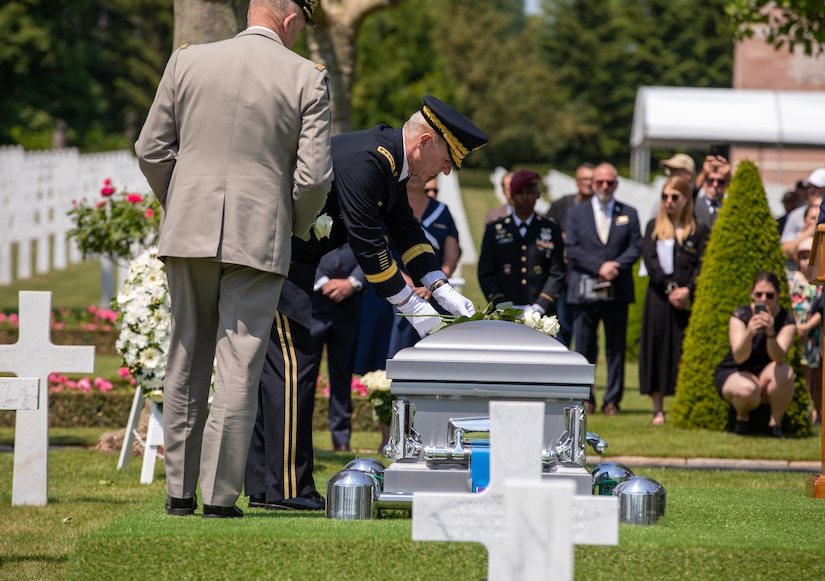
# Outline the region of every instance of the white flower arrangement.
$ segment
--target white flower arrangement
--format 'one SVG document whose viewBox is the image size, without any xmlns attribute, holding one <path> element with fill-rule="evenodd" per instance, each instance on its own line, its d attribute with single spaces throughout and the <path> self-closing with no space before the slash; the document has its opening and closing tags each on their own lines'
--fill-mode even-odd
<svg viewBox="0 0 825 581">
<path fill-rule="evenodd" d="M 373 403 L 373 415 L 374 419 L 386 425 L 390 425 L 392 414 L 392 405 L 396 397 L 391 394 L 391 381 L 387 376 L 385 370 L 375 370 L 367 373 L 361 377 L 360 381 L 367 389 L 367 399 Z"/>
<path fill-rule="evenodd" d="M 157 247 L 151 247 L 130 262 L 127 276 L 113 302 L 113 309 L 120 311 L 117 322 L 120 331 L 116 344 L 116 348 L 132 375 L 147 397 L 156 403 L 163 403 L 163 385 L 171 333 L 170 301 L 164 265 L 157 257 Z M 211 382 L 214 387 L 214 371 Z"/>
<path fill-rule="evenodd" d="M 151 247 L 130 262 L 128 274 L 114 301 L 113 308 L 120 311 L 118 318 L 119 334 L 115 347 L 146 396 L 157 403 L 162 403 L 167 351 L 169 347 L 171 330 L 170 319 L 170 301 L 163 263 L 157 258 L 157 247 Z"/>
<path fill-rule="evenodd" d="M 558 318 L 554 315 L 544 316 L 534 311 L 525 312 L 522 308 L 515 308 L 511 302 L 503 302 L 495 306 L 490 302 L 483 311 L 478 311 L 471 317 L 452 315 L 409 315 L 413 316 L 441 316 L 441 323 L 431 332 L 433 333 L 449 326 L 470 321 L 483 320 L 499 320 L 522 324 L 555 338 L 560 329 Z"/>
</svg>

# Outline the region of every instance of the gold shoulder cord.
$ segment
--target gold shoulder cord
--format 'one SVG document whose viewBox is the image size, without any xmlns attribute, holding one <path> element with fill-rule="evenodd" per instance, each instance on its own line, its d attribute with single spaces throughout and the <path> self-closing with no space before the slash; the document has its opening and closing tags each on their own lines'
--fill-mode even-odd
<svg viewBox="0 0 825 581">
<path fill-rule="evenodd" d="M 396 170 L 396 166 L 394 158 L 391 154 L 386 148 L 382 146 L 377 146 L 377 152 L 387 159 L 390 165 L 390 169 L 393 176 L 397 176 L 398 174 Z"/>
</svg>

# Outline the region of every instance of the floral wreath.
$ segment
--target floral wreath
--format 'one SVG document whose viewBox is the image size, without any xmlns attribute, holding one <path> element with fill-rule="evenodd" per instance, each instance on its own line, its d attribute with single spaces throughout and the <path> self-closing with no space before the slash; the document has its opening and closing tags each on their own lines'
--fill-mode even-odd
<svg viewBox="0 0 825 581">
<path fill-rule="evenodd" d="M 158 403 L 162 402 L 167 353 L 171 334 L 170 301 L 163 263 L 157 257 L 157 247 L 150 247 L 131 261 L 126 278 L 113 302 L 113 308 L 120 311 L 117 321 L 120 333 L 116 342 L 116 348 L 132 375 L 148 397 Z"/>
</svg>

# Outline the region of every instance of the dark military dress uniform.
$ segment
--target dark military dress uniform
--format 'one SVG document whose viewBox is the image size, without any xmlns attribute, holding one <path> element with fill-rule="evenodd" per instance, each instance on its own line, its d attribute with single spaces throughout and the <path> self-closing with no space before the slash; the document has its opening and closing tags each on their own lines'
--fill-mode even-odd
<svg viewBox="0 0 825 581">
<path fill-rule="evenodd" d="M 510 301 L 515 305 L 529 305 L 536 304 L 543 308 L 546 314 L 556 314 L 556 302 L 565 284 L 566 268 L 564 256 L 564 244 L 560 228 L 555 220 L 534 214 L 523 238 L 512 216 L 499 219 L 486 226 L 479 257 L 478 270 L 479 283 L 486 298 L 495 304 Z"/>
<path fill-rule="evenodd" d="M 392 297 L 402 292 L 406 285 L 382 232 L 382 224 L 398 249 L 407 272 L 416 280 L 442 269 L 406 198 L 407 176 L 401 175 L 405 158 L 403 130 L 380 125 L 368 130 L 342 134 L 332 138 L 331 149 L 335 177 L 323 211 L 333 219 L 331 234 L 318 240 L 313 232 L 308 242 L 293 237 L 290 271 L 284 284 L 270 338 L 259 390 L 259 407 L 246 466 L 245 493 L 250 496 L 250 506 L 295 509 L 322 509 L 325 503 L 316 490 L 313 478 L 312 415 L 316 379 L 313 372 L 315 355 L 311 334 L 311 299 L 317 266 L 324 254 L 349 242 L 366 279 L 380 297 Z M 433 97 L 426 96 L 421 112 L 426 121 L 446 141 L 453 164 L 458 168 L 468 153 L 486 144 L 488 139 L 482 131 L 452 108 Z"/>
<path fill-rule="evenodd" d="M 367 280 L 379 296 L 388 297 L 400 292 L 406 285 L 381 230 L 382 222 L 398 248 L 407 271 L 417 280 L 432 271 L 440 271 L 441 265 L 408 204 L 406 193 L 407 179 L 399 179 L 404 157 L 402 130 L 383 125 L 368 130 L 338 135 L 332 139 L 334 182 L 323 212 L 334 218 L 330 238 L 303 240 L 293 238 L 293 253 L 290 271 L 282 291 L 261 380 L 258 414 L 247 463 L 245 491 L 259 503 L 263 494 L 267 504 L 314 494 L 311 418 L 316 378 L 309 372 L 314 351 L 311 335 L 311 297 L 316 268 L 325 253 L 349 241 Z"/>
</svg>

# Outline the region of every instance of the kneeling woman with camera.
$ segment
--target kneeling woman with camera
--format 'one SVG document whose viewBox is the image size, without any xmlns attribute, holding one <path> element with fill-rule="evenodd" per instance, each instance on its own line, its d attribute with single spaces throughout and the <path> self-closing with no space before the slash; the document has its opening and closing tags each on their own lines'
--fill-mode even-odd
<svg viewBox="0 0 825 581">
<path fill-rule="evenodd" d="M 717 366 L 714 376 L 714 384 L 721 397 L 731 404 L 737 412 L 734 433 L 741 435 L 748 434 L 749 413 L 765 402 L 770 406 L 769 432 L 772 437 L 782 438 L 781 421 L 793 396 L 794 384 L 793 369 L 784 361 L 795 336 L 795 321 L 793 315 L 778 305 L 780 283 L 777 275 L 772 272 L 763 271 L 756 276 L 751 291 L 753 302 L 736 309 L 729 322 L 729 334 L 730 350 L 725 359 Z"/>
</svg>

